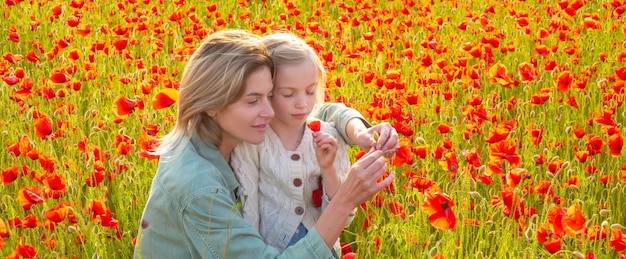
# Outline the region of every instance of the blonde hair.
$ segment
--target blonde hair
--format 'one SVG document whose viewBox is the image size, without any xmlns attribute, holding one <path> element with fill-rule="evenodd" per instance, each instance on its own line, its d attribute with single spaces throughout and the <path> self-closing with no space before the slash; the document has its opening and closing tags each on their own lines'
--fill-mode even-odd
<svg viewBox="0 0 626 259">
<path fill-rule="evenodd" d="M 184 70 L 180 84 L 176 126 L 163 138 L 156 154 L 163 154 L 174 149 L 183 139 L 197 137 L 209 147 L 209 142 L 219 146 L 221 142 L 222 130 L 215 120 L 207 115 L 207 111 L 222 109 L 238 100 L 243 94 L 245 90 L 245 82 L 250 74 L 263 67 L 267 67 L 273 70 L 273 63 L 269 53 L 257 35 L 241 30 L 229 29 L 210 34 L 193 53 Z"/>
<path fill-rule="evenodd" d="M 316 103 L 324 103 L 324 90 L 326 82 L 326 71 L 319 57 L 311 46 L 306 43 L 303 39 L 291 33 L 278 32 L 263 37 L 262 41 L 270 52 L 275 66 L 273 78 L 276 78 L 276 72 L 280 67 L 298 64 L 308 59 L 313 63 L 317 70 L 318 74 L 318 84 L 316 88 Z"/>
</svg>

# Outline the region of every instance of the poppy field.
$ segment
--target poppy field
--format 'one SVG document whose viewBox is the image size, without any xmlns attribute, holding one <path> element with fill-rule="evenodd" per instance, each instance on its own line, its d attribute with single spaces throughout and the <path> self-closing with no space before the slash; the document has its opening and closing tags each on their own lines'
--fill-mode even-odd
<svg viewBox="0 0 626 259">
<path fill-rule="evenodd" d="M 397 130 L 401 144 L 389 162 L 389 170 L 398 174 L 393 184 L 360 207 L 354 220 L 342 235 L 343 258 L 626 258 L 626 152 L 624 148 L 626 113 L 626 0 L 434 0 L 430 1 L 400 0 L 232 1 L 138 0 L 94 1 L 3 0 L 0 4 L 0 216 L 0 258 L 131 258 L 141 215 L 159 159 L 148 153 L 174 124 L 179 80 L 187 60 L 201 40 L 213 31 L 238 27 L 262 35 L 283 29 L 302 36 L 317 51 L 328 72 L 326 102 L 341 102 L 359 111 L 372 123 L 388 122 Z M 363 153 L 356 146 L 350 151 L 355 160 Z"/>
</svg>

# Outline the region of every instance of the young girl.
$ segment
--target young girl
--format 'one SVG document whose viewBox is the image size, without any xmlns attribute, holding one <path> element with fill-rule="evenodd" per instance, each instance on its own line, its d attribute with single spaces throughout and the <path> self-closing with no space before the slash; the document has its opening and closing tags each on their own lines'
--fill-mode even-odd
<svg viewBox="0 0 626 259">
<path fill-rule="evenodd" d="M 263 37 L 263 40 L 271 53 L 275 64 L 275 82 L 273 92 L 270 98 L 275 114 L 266 133 L 265 142 L 260 145 L 241 144 L 235 149 L 231 163 L 241 185 L 240 191 L 245 200 L 243 204 L 244 217 L 257 227 L 265 242 L 282 250 L 298 241 L 315 223 L 328 203 L 334 196 L 351 163 L 347 152 L 348 146 L 332 124 L 321 122 L 309 115 L 314 109 L 314 104 L 323 102 L 325 81 L 325 69 L 314 51 L 306 42 L 294 35 L 286 33 L 277 33 Z M 312 123 L 321 123 L 321 130 L 306 127 Z M 334 247 L 339 252 L 339 241 Z"/>
</svg>

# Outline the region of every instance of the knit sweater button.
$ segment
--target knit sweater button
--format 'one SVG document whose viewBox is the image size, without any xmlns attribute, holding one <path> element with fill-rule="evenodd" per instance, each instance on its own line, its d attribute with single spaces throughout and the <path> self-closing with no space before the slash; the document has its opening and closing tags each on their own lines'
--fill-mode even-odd
<svg viewBox="0 0 626 259">
<path fill-rule="evenodd" d="M 294 179 L 293 182 L 294 186 L 298 187 L 302 185 L 302 179 L 298 178 Z"/>
<path fill-rule="evenodd" d="M 296 154 L 292 154 L 291 157 L 292 160 L 294 161 L 298 161 L 300 159 L 300 155 Z"/>
<path fill-rule="evenodd" d="M 304 208 L 300 206 L 299 206 L 295 208 L 295 213 L 298 215 L 302 215 L 304 212 Z"/>
</svg>

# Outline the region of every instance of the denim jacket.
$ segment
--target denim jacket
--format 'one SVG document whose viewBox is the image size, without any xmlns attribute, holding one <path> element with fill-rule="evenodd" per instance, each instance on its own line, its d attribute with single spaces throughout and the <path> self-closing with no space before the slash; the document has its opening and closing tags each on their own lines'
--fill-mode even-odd
<svg viewBox="0 0 626 259">
<path fill-rule="evenodd" d="M 272 246 L 266 245 L 256 229 L 242 217 L 239 202 L 235 194 L 238 184 L 234 174 L 215 146 L 206 146 L 201 141 L 189 140 L 181 143 L 177 149 L 161 157 L 157 173 L 154 178 L 149 198 L 142 217 L 142 225 L 135 250 L 135 258 L 272 258 L 279 257 L 292 258 L 296 257 L 311 258 L 334 258 L 331 251 L 314 229 L 302 240 L 282 253 Z"/>
</svg>

